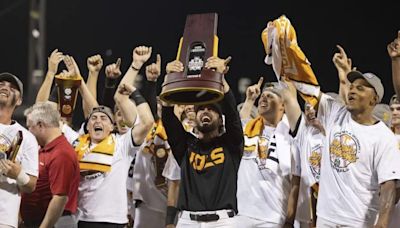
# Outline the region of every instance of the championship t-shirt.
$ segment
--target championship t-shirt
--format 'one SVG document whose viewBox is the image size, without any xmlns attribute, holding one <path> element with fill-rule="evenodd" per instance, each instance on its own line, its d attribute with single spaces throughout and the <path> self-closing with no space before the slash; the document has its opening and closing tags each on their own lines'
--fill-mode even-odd
<svg viewBox="0 0 400 228">
<path fill-rule="evenodd" d="M 0 124 L 0 151 L 4 152 L 7 151 L 18 131 L 22 131 L 23 137 L 22 143 L 15 161 L 21 162 L 22 170 L 29 175 L 37 177 L 39 164 L 38 161 L 38 155 L 39 147 L 35 137 L 27 130 L 18 123 L 14 121 L 9 125 Z M 14 227 L 17 227 L 18 221 L 18 216 L 21 199 L 20 193 L 15 180 L 6 177 L 0 174 L 0 225 L 6 225 Z"/>
<path fill-rule="evenodd" d="M 317 205 L 317 216 L 326 220 L 344 225 L 355 227 L 371 227 L 375 222 L 379 208 L 379 196 L 380 184 L 390 180 L 400 179 L 400 152 L 397 145 L 396 137 L 384 123 L 380 121 L 372 125 L 362 125 L 353 120 L 349 111 L 342 105 L 336 102 L 326 94 L 321 97 L 318 113 L 318 118 L 320 118 L 325 128 L 327 136 L 324 149 L 322 152 L 320 186 Z"/>
</svg>

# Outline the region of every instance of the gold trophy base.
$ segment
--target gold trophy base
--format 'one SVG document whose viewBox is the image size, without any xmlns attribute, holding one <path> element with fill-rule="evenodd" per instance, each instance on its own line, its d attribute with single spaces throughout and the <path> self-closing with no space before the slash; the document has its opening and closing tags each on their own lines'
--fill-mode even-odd
<svg viewBox="0 0 400 228">
<path fill-rule="evenodd" d="M 173 104 L 181 104 L 185 105 L 194 104 L 199 105 L 218 102 L 224 97 L 222 77 L 223 75 L 212 70 L 207 69 L 203 69 L 200 75 L 193 75 L 185 76 L 183 72 L 171 73 L 166 76 L 167 78 L 162 86 L 162 90 L 159 98 L 168 103 Z"/>
</svg>

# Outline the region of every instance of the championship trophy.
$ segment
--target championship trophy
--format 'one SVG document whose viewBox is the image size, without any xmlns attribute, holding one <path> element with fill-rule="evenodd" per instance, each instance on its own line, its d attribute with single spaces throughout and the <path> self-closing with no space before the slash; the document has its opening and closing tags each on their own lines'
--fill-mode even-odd
<svg viewBox="0 0 400 228">
<path fill-rule="evenodd" d="M 218 17 L 216 13 L 210 13 L 208 14 L 195 14 L 187 16 L 183 37 L 180 40 L 177 56 L 177 60 L 180 60 L 184 66 L 183 72 L 176 72 L 167 74 L 164 82 L 162 86 L 160 97 L 163 101 L 173 104 L 203 104 L 216 102 L 223 98 L 223 75 L 211 69 L 204 68 L 207 59 L 212 56 L 217 56 L 218 48 L 218 38 L 216 34 L 217 30 L 217 19 Z"/>
<path fill-rule="evenodd" d="M 0 159 L 7 159 L 14 162 L 19 151 L 23 138 L 23 136 L 22 131 L 18 131 L 11 144 L 6 151 L 0 151 Z"/>
<path fill-rule="evenodd" d="M 76 102 L 78 90 L 81 84 L 81 77 L 79 76 L 69 77 L 61 75 L 56 75 L 55 78 L 55 82 L 57 87 L 58 97 L 58 103 L 59 109 L 61 116 L 62 117 L 66 118 L 69 122 L 71 121 Z"/>
</svg>

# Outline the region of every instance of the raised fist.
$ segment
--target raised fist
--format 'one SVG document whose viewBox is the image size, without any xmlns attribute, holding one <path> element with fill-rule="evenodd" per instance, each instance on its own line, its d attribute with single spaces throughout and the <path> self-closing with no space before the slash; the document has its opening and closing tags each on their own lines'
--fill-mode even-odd
<svg viewBox="0 0 400 228">
<path fill-rule="evenodd" d="M 133 85 L 123 84 L 121 84 L 118 88 L 118 93 L 125 96 L 130 96 L 136 89 Z"/>
<path fill-rule="evenodd" d="M 134 48 L 133 52 L 132 57 L 133 55 L 133 61 L 132 66 L 137 69 L 140 69 L 146 61 L 150 58 L 152 51 L 152 47 L 141 46 Z"/>
<path fill-rule="evenodd" d="M 87 66 L 90 72 L 99 72 L 101 69 L 103 65 L 103 61 L 101 56 L 97 54 L 97 55 L 92 56 L 87 59 Z"/>
</svg>

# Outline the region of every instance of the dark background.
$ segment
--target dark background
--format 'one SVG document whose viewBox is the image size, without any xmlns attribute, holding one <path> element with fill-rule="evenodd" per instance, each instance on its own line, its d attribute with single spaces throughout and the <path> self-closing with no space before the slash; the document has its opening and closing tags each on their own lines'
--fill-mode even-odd
<svg viewBox="0 0 400 228">
<path fill-rule="evenodd" d="M 276 80 L 272 67 L 264 64 L 264 51 L 260 35 L 268 21 L 285 14 L 291 21 L 296 30 L 299 44 L 311 63 L 313 69 L 319 80 L 323 91 L 338 91 L 338 83 L 336 71 L 331 59 L 336 50 L 335 44 L 341 44 L 353 61 L 353 65 L 363 72 L 369 71 L 377 74 L 383 81 L 385 88 L 384 102 L 388 102 L 393 92 L 390 59 L 387 54 L 386 47 L 397 35 L 400 25 L 400 15 L 396 1 L 312 1 L 217 1 L 194 0 L 179 1 L 159 0 L 155 1 L 86 0 L 82 1 L 74 0 L 65 1 L 55 0 L 47 0 L 47 20 L 46 55 L 56 48 L 67 54 L 73 55 L 78 62 L 83 75 L 87 75 L 86 58 L 97 53 L 102 54 L 104 66 L 122 57 L 122 68 L 125 72 L 131 61 L 131 55 L 133 48 L 139 45 L 153 45 L 153 62 L 157 52 L 162 54 L 163 72 L 167 63 L 175 58 L 179 39 L 183 32 L 186 15 L 192 13 L 218 12 L 219 16 L 218 32 L 219 40 L 219 57 L 233 56 L 228 81 L 235 90 L 238 100 L 243 98 L 237 93 L 237 80 L 242 77 L 249 77 L 255 83 L 260 75 L 270 80 Z M 27 84 L 28 48 L 28 38 L 30 33 L 28 25 L 29 13 L 29 0 L 0 0 L 0 72 L 7 71 L 17 75 L 25 82 L 25 95 L 29 88 Z M 99 89 L 103 82 L 100 78 Z"/>
</svg>

